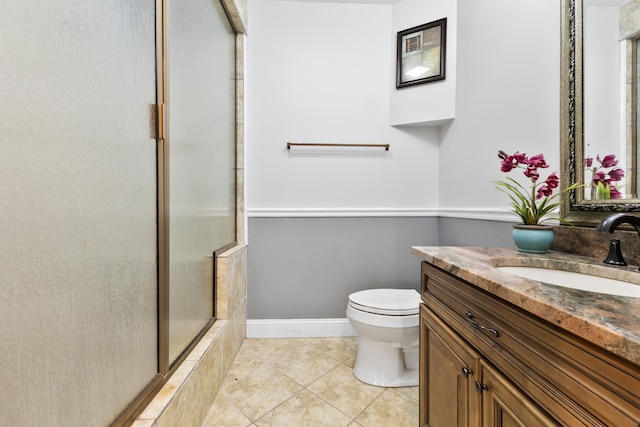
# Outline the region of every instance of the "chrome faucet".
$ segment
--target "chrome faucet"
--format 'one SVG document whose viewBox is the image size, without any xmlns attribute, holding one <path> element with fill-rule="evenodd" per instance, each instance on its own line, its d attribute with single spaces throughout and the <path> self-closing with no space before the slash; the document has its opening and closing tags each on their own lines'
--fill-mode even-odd
<svg viewBox="0 0 640 427">
<path fill-rule="evenodd" d="M 625 223 L 633 226 L 640 237 L 640 217 L 624 213 L 619 213 L 608 216 L 600 222 L 596 228 L 596 231 L 603 232 L 613 233 L 620 225 Z M 609 253 L 607 257 L 603 262 L 607 264 L 627 266 L 627 264 L 622 255 L 620 244 L 620 239 L 612 239 L 610 243 Z"/>
</svg>

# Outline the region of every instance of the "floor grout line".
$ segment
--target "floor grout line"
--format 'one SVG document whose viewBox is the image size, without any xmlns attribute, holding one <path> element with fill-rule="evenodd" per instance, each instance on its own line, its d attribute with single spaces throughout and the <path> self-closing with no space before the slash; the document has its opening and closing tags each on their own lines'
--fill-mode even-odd
<svg viewBox="0 0 640 427">
<path fill-rule="evenodd" d="M 242 361 L 266 365 L 300 388 L 254 420 L 250 417 L 228 396 L 224 395 L 223 390 L 233 376 L 229 375 L 224 380 L 219 397 L 226 399 L 227 403 L 247 420 L 250 427 L 260 427 L 260 420 L 267 422 L 298 415 L 299 414 L 288 414 L 282 411 L 283 406 L 289 403 L 293 405 L 301 403 L 292 401 L 293 398 L 306 399 L 300 396 L 305 391 L 327 407 L 331 407 L 348 421 L 348 426 L 360 426 L 367 427 L 364 421 L 357 421 L 358 418 L 370 410 L 375 410 L 372 406 L 388 392 L 389 388 L 385 387 L 354 416 L 349 415 L 327 399 L 328 394 L 323 397 L 321 388 L 327 384 L 314 388 L 321 393 L 314 392 L 310 388 L 329 375 L 338 373 L 338 369 L 344 369 L 352 372 L 357 343 L 349 343 L 347 339 L 336 338 L 322 339 L 253 339 L 245 341 L 242 345 L 241 350 L 233 365 Z M 296 352 L 303 352 L 311 359 L 316 352 L 320 357 L 327 358 L 336 361 L 337 365 L 322 373 L 308 384 L 304 385 L 292 377 L 300 366 L 289 370 L 277 361 L 284 359 L 295 360 Z M 415 424 L 404 424 L 413 427 L 417 424 L 417 417 L 418 401 L 411 392 L 400 393 L 415 403 Z M 246 380 L 245 375 L 251 375 L 253 367 L 244 373 L 240 368 L 236 374 L 236 381 L 240 379 Z M 212 427 L 220 424 L 207 424 L 206 420 L 202 427 Z M 354 402 L 352 409 L 359 409 L 360 404 Z M 320 427 L 335 427 L 321 424 L 314 424 Z M 210 409 L 210 413 L 214 412 L 215 401 Z M 369 413 L 368 417 L 370 421 L 373 413 Z M 304 379 L 304 374 L 298 377 Z M 387 400 L 392 397 L 386 396 Z"/>
<path fill-rule="evenodd" d="M 357 416 L 355 418 L 345 413 L 339 408 L 332 403 L 326 400 L 326 399 L 310 390 L 308 388 L 317 381 L 333 372 L 341 366 L 344 365 L 350 368 L 349 366 L 344 363 L 341 363 L 335 367 L 321 376 L 309 385 L 305 389 L 321 400 L 349 418 L 352 424 Z"/>
</svg>

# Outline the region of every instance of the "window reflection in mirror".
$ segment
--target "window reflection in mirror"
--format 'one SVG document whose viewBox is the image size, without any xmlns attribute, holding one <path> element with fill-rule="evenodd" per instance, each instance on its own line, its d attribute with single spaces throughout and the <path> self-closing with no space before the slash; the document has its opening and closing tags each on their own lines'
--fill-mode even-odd
<svg viewBox="0 0 640 427">
<path fill-rule="evenodd" d="M 640 67 L 640 36 L 635 40 L 634 47 L 634 55 L 636 59 L 635 66 L 635 73 L 633 73 L 634 82 L 633 87 L 635 87 L 635 102 L 633 105 L 636 110 L 631 112 L 634 123 L 632 135 L 633 141 L 633 146 L 637 148 L 640 144 Z M 640 174 L 636 174 L 636 188 L 640 188 L 640 183 L 638 182 L 640 179 Z M 633 156 L 637 161 L 637 157 Z M 637 163 L 636 164 L 637 169 Z"/>
<path fill-rule="evenodd" d="M 640 198 L 637 190 L 640 186 L 637 170 L 638 124 L 638 87 L 637 41 L 640 37 L 640 0 L 562 0 L 561 89 L 561 179 L 563 187 L 578 182 L 591 186 L 593 167 L 603 166 L 597 160 L 598 155 L 609 166 L 608 170 L 618 167 L 623 169 L 625 175 L 615 184 L 623 198 L 613 199 L 603 191 L 582 188 L 570 191 L 562 197 L 561 217 L 575 225 L 593 227 L 612 212 L 640 212 Z M 586 37 L 598 44 L 607 43 L 609 47 L 604 55 L 614 56 L 613 65 L 603 63 L 587 45 Z M 588 34 L 593 31 L 614 35 L 615 21 L 611 18 L 618 13 L 617 35 L 613 41 Z M 599 87 L 584 87 L 591 84 L 604 85 L 610 89 L 601 100 L 595 95 L 603 93 Z M 584 158 L 593 158 L 591 169 L 587 169 Z M 613 66 L 614 73 L 605 74 L 602 69 Z M 590 70 L 587 61 L 595 62 L 596 68 Z M 608 28 L 599 27 L 597 23 L 608 23 Z M 609 108 L 601 108 L 606 102 Z M 611 121 L 603 122 L 607 116 Z M 613 161 L 619 161 L 614 167 Z"/>
<path fill-rule="evenodd" d="M 636 147 L 634 125 L 636 121 L 631 102 L 633 98 L 633 79 L 635 41 L 625 38 L 623 26 L 625 9 L 621 7 L 627 0 L 585 0 L 583 12 L 584 38 L 584 171 L 585 186 L 584 201 L 600 201 L 612 199 L 637 199 L 637 177 L 635 161 Z"/>
</svg>

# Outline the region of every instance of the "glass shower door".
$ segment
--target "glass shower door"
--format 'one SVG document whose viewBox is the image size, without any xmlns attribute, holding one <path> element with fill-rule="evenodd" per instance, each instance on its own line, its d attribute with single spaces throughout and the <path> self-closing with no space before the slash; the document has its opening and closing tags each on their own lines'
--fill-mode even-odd
<svg viewBox="0 0 640 427">
<path fill-rule="evenodd" d="M 157 304 L 156 139 L 150 136 L 149 122 L 150 106 L 156 102 L 155 0 L 131 0 L 124 2 L 94 2 L 74 0 L 28 0 L 3 2 L 0 23 L 0 382 L 0 426 L 84 426 L 109 424 L 156 375 L 158 364 Z"/>
<path fill-rule="evenodd" d="M 214 315 L 213 279 L 212 274 L 212 252 L 235 241 L 235 35 L 219 0 L 198 0 L 187 2 L 171 2 L 169 23 L 169 163 L 170 243 L 169 256 L 169 360 L 172 364 Z"/>
</svg>

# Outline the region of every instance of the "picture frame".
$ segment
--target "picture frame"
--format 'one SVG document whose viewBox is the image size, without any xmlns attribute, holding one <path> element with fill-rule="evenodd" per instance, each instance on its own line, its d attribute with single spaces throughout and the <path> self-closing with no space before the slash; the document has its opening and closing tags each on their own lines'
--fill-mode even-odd
<svg viewBox="0 0 640 427">
<path fill-rule="evenodd" d="M 402 31 L 397 32 L 397 55 L 396 88 L 402 88 L 446 79 L 446 31 L 447 17 Z"/>
</svg>

